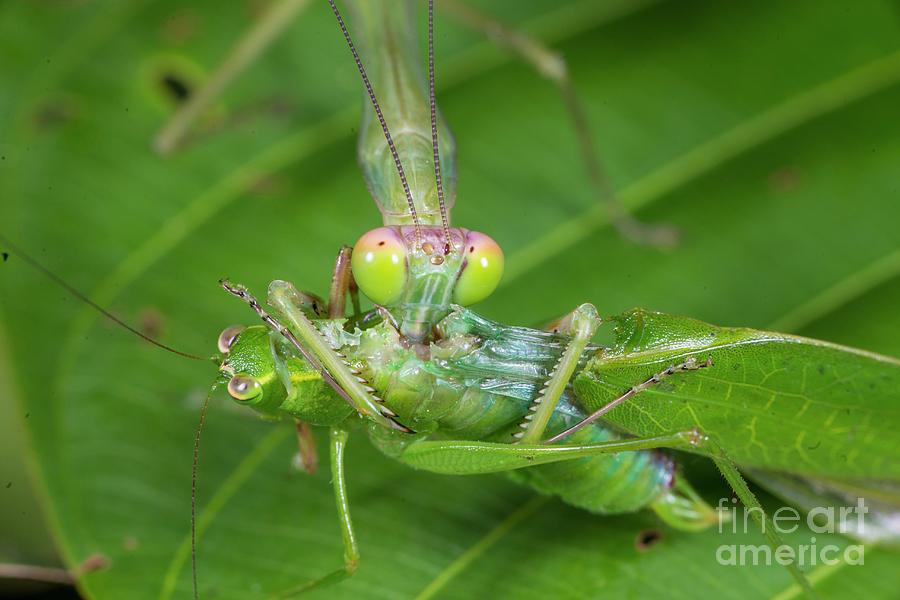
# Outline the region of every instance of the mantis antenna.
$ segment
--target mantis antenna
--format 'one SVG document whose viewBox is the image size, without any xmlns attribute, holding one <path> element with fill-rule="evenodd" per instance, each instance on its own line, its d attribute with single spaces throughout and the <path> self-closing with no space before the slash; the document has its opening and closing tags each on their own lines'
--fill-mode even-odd
<svg viewBox="0 0 900 600">
<path fill-rule="evenodd" d="M 413 221 L 415 225 L 415 233 L 416 247 L 421 247 L 421 237 L 420 224 L 411 191 L 397 150 L 378 101 L 367 74 L 342 16 L 333 0 L 327 0 L 335 16 L 347 44 L 352 54 L 358 70 L 366 89 L 368 96 L 372 103 L 392 156 L 401 181 Z M 443 206 L 443 201 L 441 201 L 442 215 L 446 215 Z"/>
<path fill-rule="evenodd" d="M 429 98 L 434 165 L 436 185 L 445 239 L 444 253 L 449 254 L 452 243 L 448 216 L 443 192 L 437 127 L 435 89 L 435 83 L 433 15 L 434 9 L 433 0 L 428 0 L 428 60 L 429 82 Z"/>
</svg>

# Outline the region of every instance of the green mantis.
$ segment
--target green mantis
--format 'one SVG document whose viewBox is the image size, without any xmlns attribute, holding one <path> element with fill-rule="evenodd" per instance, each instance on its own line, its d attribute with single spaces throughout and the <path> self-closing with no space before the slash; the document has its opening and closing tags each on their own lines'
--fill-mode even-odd
<svg viewBox="0 0 900 600">
<path fill-rule="evenodd" d="M 663 361 L 659 364 L 651 365 L 647 365 L 641 369 L 635 368 L 633 372 L 621 376 L 615 385 L 610 384 L 609 394 L 620 394 L 636 383 L 644 380 L 651 375 L 662 370 L 669 364 L 681 364 L 680 359 L 675 359 L 669 362 Z M 707 369 L 694 373 L 687 373 L 677 375 L 667 381 L 668 385 L 690 385 L 690 382 L 695 380 L 707 382 L 718 371 L 712 371 Z M 658 400 L 667 398 L 665 395 L 655 395 L 649 390 L 645 393 L 640 394 L 636 400 L 646 400 L 646 405 L 642 405 L 642 414 L 652 414 L 659 408 L 653 405 L 658 404 Z M 766 434 L 763 438 L 763 443 L 770 445 L 774 445 L 774 438 L 778 436 Z M 604 309 L 603 300 L 596 296 L 591 296 L 590 299 L 594 300 L 602 310 Z M 296 275 L 291 271 L 291 276 L 308 285 L 304 276 Z M 711 428 L 713 434 L 724 435 L 719 428 Z M 618 411 L 614 411 L 608 415 L 611 418 L 616 418 Z M 354 484 L 352 478 L 350 484 L 351 488 L 349 493 L 353 494 Z M 718 369 L 718 363 L 714 358 L 713 363 L 713 369 Z M 622 410 L 627 410 L 631 403 L 627 403 L 622 406 Z M 461 198 L 460 203 L 467 204 L 470 200 Z M 717 408 L 712 408 L 713 411 L 718 410 L 726 411 L 727 409 L 721 407 Z M 701 362 L 707 357 L 701 353 L 699 356 Z M 208 458 L 205 464 L 208 468 L 210 461 Z M 363 552 L 366 553 L 366 546 L 363 544 Z M 889 452 L 881 455 L 884 456 L 890 456 Z M 812 446 L 816 444 L 813 442 L 808 445 Z M 208 550 L 210 546 L 207 544 L 205 547 Z M 889 447 L 882 450 L 889 451 Z M 761 459 L 764 464 L 766 459 Z M 824 460 L 823 465 L 828 464 Z M 201 568 L 204 563 L 201 561 Z M 365 555 L 364 560 L 363 564 L 365 564 Z M 200 548 L 204 548 L 202 544 Z"/>
</svg>

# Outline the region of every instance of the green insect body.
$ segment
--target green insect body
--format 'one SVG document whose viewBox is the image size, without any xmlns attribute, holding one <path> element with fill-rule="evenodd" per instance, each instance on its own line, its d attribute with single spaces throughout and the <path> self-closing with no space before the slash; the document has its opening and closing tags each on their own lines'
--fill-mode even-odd
<svg viewBox="0 0 900 600">
<path fill-rule="evenodd" d="M 364 234 L 353 247 L 340 250 L 328 303 L 277 280 L 270 285 L 266 309 L 242 287 L 223 280 L 223 287 L 252 306 L 266 325 L 228 328 L 220 334 L 220 380 L 237 403 L 254 410 L 264 419 L 297 421 L 301 450 L 313 448 L 308 425 L 329 427 L 331 472 L 344 547 L 343 566 L 278 597 L 287 597 L 339 581 L 355 572 L 360 558 L 351 519 L 342 458 L 350 430 L 363 430 L 381 452 L 412 467 L 447 474 L 504 473 L 516 482 L 594 513 L 615 514 L 650 509 L 671 526 L 691 532 L 708 528 L 722 517 L 692 490 L 665 449 L 687 450 L 711 457 L 745 506 L 765 515 L 737 466 L 799 508 L 833 505 L 861 497 L 874 498 L 871 540 L 897 542 L 900 443 L 892 426 L 900 416 L 888 399 L 900 385 L 900 361 L 813 340 L 746 329 L 713 327 L 692 319 L 635 310 L 618 317 L 615 342 L 607 348 L 590 343 L 601 320 L 592 305 L 580 305 L 551 332 L 503 325 L 480 317 L 466 307 L 487 297 L 498 286 L 505 262 L 499 246 L 485 234 L 450 225 L 449 212 L 456 199 L 455 143 L 434 105 L 432 5 L 429 0 L 429 81 L 420 74 L 412 3 L 387 0 L 347 1 L 365 49 L 362 62 L 333 0 L 329 0 L 367 88 L 358 154 L 366 183 L 383 216 L 383 225 Z M 562 62 L 528 38 L 469 11 L 479 28 L 492 32 L 559 85 L 576 124 L 584 122 Z M 786 567 L 809 595 L 812 587 L 796 566 Z M 377 305 L 369 313 L 359 310 L 359 290 Z M 763 528 L 773 549 L 781 542 L 770 526 Z M 354 302 L 353 318 L 343 316 L 347 294 Z M 677 372 L 702 370 L 698 373 L 666 380 Z M 192 512 L 192 540 L 196 543 L 196 514 Z"/>
<path fill-rule="evenodd" d="M 288 417 L 298 420 L 298 433 L 309 423 L 330 426 L 332 476 L 344 544 L 344 567 L 290 591 L 285 596 L 341 580 L 354 572 L 360 557 L 352 527 L 342 460 L 349 430 L 364 425 L 375 447 L 410 467 L 448 474 L 505 473 L 515 481 L 589 511 L 607 514 L 652 509 L 664 522 L 686 531 L 703 530 L 722 518 L 696 494 L 662 449 L 697 451 L 711 458 L 745 506 L 753 510 L 773 550 L 783 544 L 737 467 L 760 467 L 751 473 L 798 506 L 811 507 L 823 494 L 807 495 L 809 488 L 833 492 L 834 505 L 864 488 L 824 484 L 815 469 L 791 471 L 790 459 L 803 452 L 800 439 L 784 454 L 789 461 L 745 460 L 747 447 L 764 446 L 756 438 L 756 421 L 768 407 L 750 399 L 749 441 L 742 422 L 722 424 L 698 418 L 691 405 L 667 420 L 656 417 L 656 407 L 645 407 L 637 418 L 621 418 L 614 409 L 678 373 L 707 369 L 711 374 L 694 386 L 725 375 L 722 369 L 737 365 L 745 347 L 760 345 L 775 359 L 778 343 L 796 343 L 799 365 L 824 344 L 757 332 L 714 328 L 692 320 L 635 311 L 620 318 L 616 345 L 606 349 L 589 345 L 602 320 L 590 303 L 575 308 L 550 334 L 485 321 L 464 307 L 487 297 L 497 287 L 505 264 L 501 249 L 488 235 L 450 226 L 449 210 L 455 200 L 455 159 L 452 139 L 437 113 L 434 97 L 432 2 L 428 1 L 429 63 L 428 94 L 417 68 L 412 12 L 385 0 L 349 3 L 365 42 L 371 70 L 367 73 L 334 1 L 329 1 L 365 84 L 367 101 L 358 154 L 366 182 L 383 216 L 383 225 L 361 236 L 352 250 L 343 248 L 336 264 L 327 311 L 285 281 L 272 282 L 267 299 L 272 315 L 244 288 L 223 281 L 224 288 L 251 305 L 273 333 L 254 328 L 237 335 L 228 332 L 222 371 L 232 397 L 271 418 Z M 885 539 L 896 539 L 894 502 L 890 499 L 875 511 Z M 804 592 L 813 597 L 812 585 L 794 563 L 784 565 Z M 741 382 L 750 388 L 765 390 L 772 372 L 758 372 Z M 377 305 L 373 312 L 361 316 L 354 285 Z M 505 42 L 527 56 L 536 47 L 509 33 Z M 561 87 L 575 121 L 582 122 L 577 101 Z M 343 320 L 347 293 L 354 301 L 355 322 Z M 831 437 L 838 450 L 852 447 L 852 437 Z M 538 68 L 552 71 L 553 57 L 545 52 Z M 896 366 L 896 361 L 868 355 L 863 359 Z M 480 24 L 491 32 L 503 29 L 484 21 Z"/>
<path fill-rule="evenodd" d="M 455 142 L 435 108 L 433 121 L 417 54 L 416 24 L 410 7 L 385 0 L 348 3 L 366 60 L 367 89 L 379 90 L 380 104 L 365 102 L 357 155 L 368 187 L 382 214 L 384 226 L 362 235 L 353 252 L 353 272 L 362 290 L 375 302 L 390 307 L 405 337 L 417 343 L 426 339 L 432 326 L 448 312 L 450 303 L 471 304 L 484 298 L 496 288 L 503 270 L 503 256 L 498 245 L 488 235 L 450 226 L 449 214 L 456 197 Z"/>
<path fill-rule="evenodd" d="M 423 359 L 414 349 L 404 347 L 399 333 L 387 321 L 363 330 L 345 331 L 343 319 L 314 321 L 329 342 L 369 382 L 387 407 L 416 434 L 398 432 L 375 425 L 368 427 L 371 439 L 386 455 L 402 460 L 405 447 L 422 439 L 477 440 L 510 444 L 537 391 L 562 355 L 566 339 L 554 333 L 497 324 L 459 306 L 436 326 L 437 338 L 430 346 L 429 356 Z M 673 460 L 659 451 L 638 451 L 604 455 L 510 471 L 511 478 L 546 494 L 555 495 L 577 507 L 604 514 L 630 512 L 650 507 L 674 527 L 689 530 L 702 529 L 716 522 L 716 513 L 700 500 L 672 489 L 675 477 Z M 288 417 L 321 426 L 358 427 L 361 420 L 279 334 L 257 326 L 247 328 L 233 338 L 222 366 L 222 375 L 243 384 L 251 393 L 231 394 L 267 418 Z M 556 408 L 546 433 L 551 436 L 581 421 L 586 415 L 577 398 L 566 392 Z M 567 438 L 566 444 L 592 444 L 622 439 L 621 434 L 596 422 Z"/>
<path fill-rule="evenodd" d="M 432 138 L 427 91 L 421 71 L 416 22 L 410 8 L 392 0 L 367 0 L 347 3 L 354 25 L 354 37 L 359 41 L 369 80 L 379 96 L 381 113 L 390 126 L 391 136 L 402 162 L 419 225 L 442 226 L 442 210 L 435 179 Z M 358 157 L 368 188 L 384 217 L 384 225 L 414 225 L 402 181 L 373 105 L 366 99 L 363 106 L 363 120 L 358 147 Z M 451 211 L 456 197 L 456 173 L 455 142 L 448 127 L 438 112 L 437 119 L 444 210 Z"/>
<path fill-rule="evenodd" d="M 602 356 L 603 350 L 589 344 L 601 321 L 594 306 L 584 303 L 561 321 L 556 334 L 504 326 L 482 319 L 463 307 L 487 297 L 498 285 L 504 266 L 502 250 L 488 235 L 450 226 L 449 210 L 455 198 L 455 160 L 453 142 L 437 113 L 434 97 L 432 5 L 429 1 L 429 77 L 427 94 L 417 67 L 412 11 L 385 0 L 349 3 L 366 48 L 368 73 L 333 0 L 329 1 L 364 83 L 367 101 L 358 154 L 366 182 L 384 218 L 382 224 L 339 253 L 326 314 L 288 282 L 272 282 L 267 299 L 272 315 L 245 288 L 223 281 L 225 289 L 251 305 L 273 333 L 265 336 L 261 328 L 224 332 L 219 345 L 226 355 L 221 369 L 232 397 L 269 418 L 286 417 L 331 427 L 331 466 L 345 551 L 344 566 L 285 595 L 335 582 L 354 573 L 359 560 L 341 461 L 349 430 L 365 425 L 375 446 L 411 467 L 451 474 L 502 472 L 540 492 L 597 513 L 619 513 L 651 508 L 668 524 L 684 530 L 701 530 L 719 521 L 719 515 L 694 492 L 660 448 L 690 449 L 707 439 L 694 427 L 641 438 L 603 424 L 581 396 L 592 396 L 569 385 L 589 360 Z M 610 407 L 675 373 L 709 367 L 712 362 L 693 359 L 668 367 L 630 390 Z M 760 507 L 735 467 L 721 451 L 713 457 L 746 505 Z M 374 312 L 360 317 L 353 283 L 377 305 Z M 347 292 L 353 298 L 357 321 L 350 326 L 343 319 Z M 810 585 L 796 567 L 787 567 L 807 592 Z M 773 547 L 780 542 L 773 532 L 768 537 Z"/>
<path fill-rule="evenodd" d="M 232 337 L 230 350 L 221 367 L 222 374 L 230 380 L 229 392 L 238 403 L 251 407 L 264 418 L 275 421 L 287 416 L 316 426 L 329 426 L 341 424 L 354 414 L 352 407 L 343 402 L 323 380 L 320 374 L 303 359 L 291 352 L 286 341 L 263 326 L 255 326 L 244 329 Z M 245 387 L 242 391 L 237 388 L 242 382 Z"/>
</svg>

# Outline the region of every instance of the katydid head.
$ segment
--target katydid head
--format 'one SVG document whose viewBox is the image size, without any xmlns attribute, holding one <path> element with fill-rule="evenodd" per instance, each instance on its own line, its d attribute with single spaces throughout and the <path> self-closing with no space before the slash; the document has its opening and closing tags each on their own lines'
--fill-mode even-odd
<svg viewBox="0 0 900 600">
<path fill-rule="evenodd" d="M 289 348 L 280 334 L 263 325 L 246 327 L 236 326 L 225 329 L 219 336 L 219 346 L 225 356 L 220 366 L 220 372 L 228 393 L 237 404 L 251 408 L 265 418 L 278 419 L 286 412 L 306 422 L 316 425 L 334 425 L 345 419 L 353 410 L 323 381 L 319 372 Z"/>
<path fill-rule="evenodd" d="M 414 341 L 421 341 L 426 337 L 435 323 L 447 313 L 451 303 L 470 305 L 482 300 L 491 294 L 497 286 L 502 275 L 504 260 L 500 247 L 488 235 L 459 228 L 449 229 L 449 244 L 446 231 L 436 227 L 393 226 L 377 228 L 366 233 L 356 243 L 352 257 L 352 270 L 359 289 L 374 302 L 394 310 L 401 327 L 401 333 Z"/>
<path fill-rule="evenodd" d="M 219 337 L 219 349 L 223 351 L 225 357 L 220 367 L 220 373 L 228 382 L 226 388 L 228 393 L 238 404 L 252 408 L 264 415 L 274 415 L 285 397 L 283 385 L 275 374 L 275 364 L 269 345 L 269 330 L 264 326 L 255 326 L 249 327 L 233 326 L 223 330 Z"/>
</svg>

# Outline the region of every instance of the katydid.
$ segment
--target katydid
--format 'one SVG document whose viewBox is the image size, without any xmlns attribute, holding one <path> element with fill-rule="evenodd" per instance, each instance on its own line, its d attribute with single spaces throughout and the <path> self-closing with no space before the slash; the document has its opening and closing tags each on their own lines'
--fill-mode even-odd
<svg viewBox="0 0 900 600">
<path fill-rule="evenodd" d="M 449 134 L 437 115 L 434 99 L 432 2 L 429 6 L 429 72 L 427 94 L 418 81 L 411 26 L 404 13 L 377 2 L 355 4 L 369 52 L 368 71 L 333 0 L 328 0 L 362 77 L 367 95 L 366 116 L 360 137 L 359 158 L 370 190 L 384 217 L 384 226 L 364 234 L 352 249 L 341 250 L 327 307 L 283 280 L 271 283 L 268 298 L 271 314 L 243 287 L 223 280 L 224 288 L 249 303 L 272 331 L 264 337 L 258 328 L 225 331 L 219 345 L 228 354 L 221 367 L 232 397 L 272 418 L 283 416 L 332 428 L 333 460 L 338 461 L 350 427 L 361 416 L 367 421 L 371 439 L 387 454 L 414 467 L 449 474 L 511 472 L 516 480 L 588 510 L 603 513 L 628 512 L 648 506 L 674 527 L 690 530 L 710 526 L 718 518 L 681 477 L 675 480 L 672 460 L 652 451 L 659 448 L 696 449 L 713 457 L 747 507 L 759 507 L 724 448 L 696 427 L 673 429 L 656 436 L 629 439 L 594 421 L 617 404 L 680 372 L 714 368 L 714 358 L 687 355 L 683 361 L 670 363 L 604 407 L 587 416 L 591 392 L 568 388 L 601 321 L 593 305 L 581 305 L 550 334 L 505 327 L 482 320 L 461 306 L 476 303 L 492 292 L 500 278 L 504 259 L 498 245 L 484 234 L 450 227 L 449 213 L 455 194 L 454 159 Z M 331 466 L 345 543 L 345 565 L 290 592 L 301 592 L 352 575 L 359 560 L 339 461 Z M 377 305 L 377 311 L 344 320 L 344 301 L 359 289 Z M 321 394 L 328 389 L 305 389 L 310 381 L 331 386 L 333 402 L 322 402 Z M 792 575 L 811 593 L 803 574 L 790 565 Z M 498 379 L 513 392 L 488 391 Z M 347 402 L 336 415 L 333 404 L 340 397 Z M 592 348 L 593 360 L 603 363 L 603 352 Z M 379 104 L 376 90 L 383 90 L 387 102 Z"/>
<path fill-rule="evenodd" d="M 615 513 L 650 507 L 673 526 L 694 530 L 715 522 L 717 515 L 695 495 L 667 457 L 653 449 L 667 446 L 713 456 L 746 504 L 754 505 L 731 460 L 765 478 L 767 470 L 787 471 L 801 453 L 787 446 L 776 459 L 744 450 L 744 435 L 714 420 L 734 418 L 727 407 L 705 406 L 720 398 L 720 389 L 695 389 L 721 378 L 725 365 L 740 364 L 741 353 L 752 347 L 774 360 L 790 353 L 833 352 L 835 357 L 880 364 L 887 387 L 897 378 L 897 361 L 782 336 L 710 328 L 692 321 L 639 312 L 622 316 L 616 345 L 606 349 L 591 344 L 592 333 L 602 322 L 591 305 L 580 306 L 551 333 L 505 326 L 482 319 L 464 307 L 489 293 L 502 272 L 502 252 L 487 236 L 450 226 L 449 211 L 453 201 L 453 153 L 447 128 L 434 114 L 433 91 L 394 83 L 415 81 L 415 59 L 410 51 L 381 57 L 370 49 L 359 60 L 370 70 L 372 97 L 360 151 L 366 177 L 385 216 L 384 226 L 364 235 L 353 250 L 341 250 L 328 303 L 297 291 L 286 282 L 273 282 L 269 295 L 271 314 L 241 287 L 225 282 L 226 289 L 252 304 L 270 327 L 227 328 L 219 339 L 223 380 L 234 400 L 270 418 L 297 419 L 304 458 L 309 459 L 309 423 L 331 428 L 331 460 L 346 555 L 345 566 L 290 593 L 337 581 L 352 573 L 359 561 L 341 462 L 349 430 L 364 427 L 379 449 L 411 466 L 443 473 L 509 472 L 518 481 L 592 511 Z M 897 480 L 897 473 L 877 460 L 896 455 L 892 448 L 828 433 L 823 443 L 834 452 L 858 450 L 864 463 L 843 469 L 824 460 L 810 460 L 792 474 L 802 477 Z M 410 25 L 382 4 L 360 3 L 359 31 L 368 32 L 370 47 L 387 48 L 380 40 L 406 40 Z M 668 396 L 656 384 L 691 393 L 691 405 L 680 413 L 656 405 Z M 357 285 L 378 307 L 363 314 L 356 301 Z M 355 304 L 353 317 L 344 319 L 344 303 L 348 291 Z M 777 445 L 777 430 L 763 434 L 762 445 Z M 405 96 L 388 102 L 384 95 L 396 88 Z M 577 466 L 585 486 L 570 484 Z M 374 108 L 375 93 L 382 102 L 381 116 Z M 787 377 L 803 375 L 789 365 Z M 870 443 L 872 453 L 852 447 Z M 398 112 L 400 106 L 413 109 L 414 115 Z M 750 373 L 747 385 L 762 384 Z M 896 417 L 885 407 L 882 418 Z M 859 385 L 879 382 L 860 379 Z"/>
<path fill-rule="evenodd" d="M 603 382 L 587 378 L 609 363 L 604 350 L 591 349 L 591 364 L 585 369 L 582 359 L 601 320 L 592 304 L 579 307 L 551 334 L 488 323 L 461 306 L 475 303 L 494 290 L 504 265 L 500 248 L 484 234 L 450 227 L 449 212 L 455 196 L 454 155 L 446 126 L 438 118 L 434 102 L 433 19 L 429 1 L 428 94 L 419 85 L 411 31 L 415 29 L 404 14 L 378 2 L 354 4 L 368 49 L 366 68 L 333 0 L 329 0 L 366 87 L 366 116 L 360 138 L 359 157 L 368 186 L 383 214 L 384 226 L 363 235 L 352 250 L 341 250 L 326 313 L 316 310 L 316 302 L 283 281 L 272 282 L 268 297 L 271 315 L 243 288 L 223 281 L 224 288 L 251 304 L 272 330 L 268 339 L 254 327 L 236 335 L 228 329 L 221 345 L 228 355 L 222 366 L 231 396 L 269 416 L 284 415 L 332 428 L 333 445 L 345 444 L 347 423 L 365 417 L 371 438 L 386 454 L 415 467 L 450 474 L 509 472 L 520 482 L 594 512 L 613 513 L 651 507 L 671 525 L 689 530 L 706 528 L 718 518 L 681 477 L 675 480 L 672 461 L 649 449 L 669 447 L 700 451 L 714 458 L 746 506 L 759 507 L 728 455 L 731 446 L 721 432 L 712 441 L 696 424 L 641 438 L 625 438 L 595 420 L 617 405 L 668 377 L 703 369 L 715 378 L 716 355 L 752 342 L 805 343 L 786 338 L 732 334 L 734 342 L 704 344 L 692 329 L 681 338 L 701 351 L 685 352 L 685 345 L 669 352 L 667 365 L 604 406 L 591 406 Z M 344 567 L 299 588 L 299 592 L 353 573 L 360 556 L 350 529 L 349 507 L 339 464 L 332 465 L 346 547 Z M 339 415 L 319 413 L 322 391 L 304 389 L 310 372 L 318 373 L 355 410 Z M 357 287 L 378 306 L 376 312 L 343 319 L 345 295 Z M 861 359 L 881 361 L 896 375 L 897 361 L 861 354 Z M 804 576 L 791 565 L 792 575 L 811 593 Z M 510 392 L 488 391 L 500 379 Z M 378 90 L 384 90 L 385 104 L 378 104 Z M 567 387 L 578 369 L 574 392 Z M 786 464 L 763 465 L 788 469 Z"/>
</svg>

